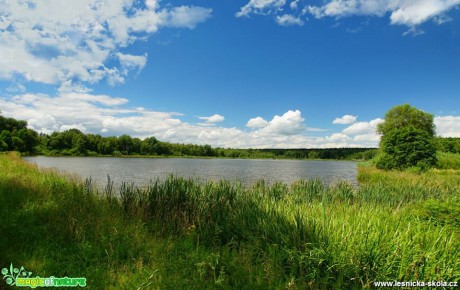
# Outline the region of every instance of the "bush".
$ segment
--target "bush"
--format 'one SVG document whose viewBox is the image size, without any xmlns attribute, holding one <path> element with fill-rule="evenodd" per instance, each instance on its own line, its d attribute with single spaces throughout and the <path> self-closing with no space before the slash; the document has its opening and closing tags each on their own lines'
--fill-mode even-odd
<svg viewBox="0 0 460 290">
<path fill-rule="evenodd" d="M 383 155 L 377 165 L 377 167 L 387 169 L 397 168 L 398 169 L 405 169 L 410 167 L 417 166 L 425 170 L 433 166 L 437 163 L 436 154 L 436 149 L 433 143 L 433 138 L 425 131 L 412 127 L 407 127 L 391 131 L 382 139 L 381 146 L 383 151 Z"/>
<path fill-rule="evenodd" d="M 387 154 L 383 153 L 380 153 L 376 156 L 375 161 L 376 159 L 375 164 L 378 169 L 389 170 L 397 167 L 397 165 L 393 158 Z"/>
<path fill-rule="evenodd" d="M 0 151 L 8 151 L 8 144 L 7 144 L 3 141 L 0 140 Z"/>
<path fill-rule="evenodd" d="M 438 162 L 437 164 L 437 168 L 442 169 L 460 169 L 460 154 L 449 153 L 445 152 L 438 152 L 437 155 Z"/>
<path fill-rule="evenodd" d="M 416 166 L 422 170 L 426 170 L 437 163 L 435 141 L 434 136 L 435 128 L 432 115 L 419 110 L 406 104 L 401 106 L 394 107 L 388 111 L 385 117 L 385 123 L 379 124 L 377 130 L 382 136 L 380 144 L 381 154 L 377 162 L 377 167 L 384 169 L 404 169 Z"/>
</svg>

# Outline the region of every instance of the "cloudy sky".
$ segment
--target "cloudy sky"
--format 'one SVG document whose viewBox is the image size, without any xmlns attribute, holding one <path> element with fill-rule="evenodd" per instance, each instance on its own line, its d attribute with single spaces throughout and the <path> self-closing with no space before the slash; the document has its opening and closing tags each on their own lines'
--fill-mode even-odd
<svg viewBox="0 0 460 290">
<path fill-rule="evenodd" d="M 224 147 L 293 148 L 360 146 L 377 146 L 379 138 L 375 133 L 375 126 L 383 121 L 385 112 L 393 106 L 407 103 L 434 114 L 438 135 L 460 137 L 460 0 L 190 0 L 186 1 L 146 0 L 0 0 L 0 112 L 5 116 L 26 120 L 31 128 L 46 133 L 74 128 L 105 136 L 127 134 L 142 138 L 152 135 L 163 141 L 202 144 Z"/>
</svg>

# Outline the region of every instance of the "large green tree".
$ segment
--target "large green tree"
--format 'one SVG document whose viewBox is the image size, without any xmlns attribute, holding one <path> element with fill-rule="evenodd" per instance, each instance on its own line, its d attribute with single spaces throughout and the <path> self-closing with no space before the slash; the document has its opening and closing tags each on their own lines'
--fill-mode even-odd
<svg viewBox="0 0 460 290">
<path fill-rule="evenodd" d="M 39 143 L 38 135 L 36 131 L 27 128 L 27 121 L 17 120 L 13 118 L 7 118 L 0 115 L 0 151 L 14 150 L 22 152 L 34 152 L 36 147 Z"/>
<path fill-rule="evenodd" d="M 424 168 L 428 168 L 436 164 L 435 127 L 433 120 L 433 115 L 422 111 L 407 104 L 402 105 L 391 108 L 386 114 L 384 123 L 378 125 L 377 132 L 381 134 L 380 148 L 381 152 L 377 162 L 377 167 L 384 169 L 403 169 L 414 166 L 418 166 Z"/>
</svg>

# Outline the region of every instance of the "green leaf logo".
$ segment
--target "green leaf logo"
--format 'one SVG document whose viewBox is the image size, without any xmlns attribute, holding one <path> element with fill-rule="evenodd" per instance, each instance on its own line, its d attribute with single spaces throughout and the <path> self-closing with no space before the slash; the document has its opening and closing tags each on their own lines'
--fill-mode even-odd
<svg viewBox="0 0 460 290">
<path fill-rule="evenodd" d="M 12 263 L 11 262 L 9 269 L 5 268 L 4 267 L 1 271 L 3 278 L 6 282 L 8 285 L 12 286 L 16 285 L 16 282 L 17 278 L 21 277 L 26 278 L 30 277 L 33 273 L 31 272 L 26 271 L 24 267 L 22 265 L 19 269 L 13 267 Z"/>
</svg>

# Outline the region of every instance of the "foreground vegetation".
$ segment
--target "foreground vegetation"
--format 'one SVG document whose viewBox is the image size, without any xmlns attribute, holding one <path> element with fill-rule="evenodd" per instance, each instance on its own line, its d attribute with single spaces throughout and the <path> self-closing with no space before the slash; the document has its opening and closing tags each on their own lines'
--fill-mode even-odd
<svg viewBox="0 0 460 290">
<path fill-rule="evenodd" d="M 16 154 L 0 155 L 0 269 L 11 264 L 21 266 L 41 277 L 87 277 L 87 286 L 93 288 L 216 289 L 332 289 L 371 288 L 373 281 L 415 280 L 460 281 L 460 172 L 452 170 L 433 170 L 423 174 L 404 172 L 385 172 L 369 167 L 359 168 L 359 189 L 344 182 L 329 187 L 317 180 L 304 180 L 288 185 L 279 183 L 268 186 L 262 181 L 248 188 L 224 181 L 216 183 L 170 177 L 164 181 L 153 181 L 149 188 L 141 190 L 127 184 L 115 189 L 109 184 L 104 192 L 97 192 L 90 182 L 62 176 L 52 171 L 44 171 L 24 162 Z"/>
</svg>

